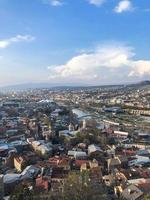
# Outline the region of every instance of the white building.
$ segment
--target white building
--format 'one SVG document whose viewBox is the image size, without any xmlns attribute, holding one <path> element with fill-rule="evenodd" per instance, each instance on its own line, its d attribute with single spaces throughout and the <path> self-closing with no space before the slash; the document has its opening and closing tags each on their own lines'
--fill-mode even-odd
<svg viewBox="0 0 150 200">
<path fill-rule="evenodd" d="M 39 152 L 43 155 L 51 155 L 52 153 L 52 145 L 51 147 L 48 143 L 47 145 L 44 141 L 33 141 L 31 144 L 34 149 L 34 150 Z"/>
<path fill-rule="evenodd" d="M 89 156 L 93 154 L 96 155 L 97 155 L 103 152 L 101 148 L 100 147 L 93 144 L 91 145 L 89 145 L 88 148 L 88 154 Z"/>
</svg>

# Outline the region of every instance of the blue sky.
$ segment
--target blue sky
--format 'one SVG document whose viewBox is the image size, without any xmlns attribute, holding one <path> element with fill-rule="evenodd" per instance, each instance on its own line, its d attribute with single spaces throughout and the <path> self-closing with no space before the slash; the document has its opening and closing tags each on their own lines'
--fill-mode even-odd
<svg viewBox="0 0 150 200">
<path fill-rule="evenodd" d="M 150 78 L 150 0 L 0 0 L 0 85 L 6 85 L 33 82 L 46 82 L 64 84 L 92 84 L 90 85 L 122 83 L 138 81 Z"/>
</svg>

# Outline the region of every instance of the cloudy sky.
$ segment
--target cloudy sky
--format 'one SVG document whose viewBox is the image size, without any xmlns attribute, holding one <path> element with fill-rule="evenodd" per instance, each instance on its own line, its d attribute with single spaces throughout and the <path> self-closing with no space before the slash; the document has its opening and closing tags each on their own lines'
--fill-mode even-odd
<svg viewBox="0 0 150 200">
<path fill-rule="evenodd" d="M 150 0 L 0 0 L 0 86 L 15 84 L 37 82 L 46 82 L 60 84 L 64 85 L 68 84 L 73 85 L 94 85 L 123 83 L 136 82 L 143 80 L 150 79 Z"/>
</svg>

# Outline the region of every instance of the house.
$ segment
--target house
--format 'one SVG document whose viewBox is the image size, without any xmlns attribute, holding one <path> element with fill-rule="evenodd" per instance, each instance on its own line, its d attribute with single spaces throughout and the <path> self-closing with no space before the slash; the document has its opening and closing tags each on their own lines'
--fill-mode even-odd
<svg viewBox="0 0 150 200">
<path fill-rule="evenodd" d="M 70 169 L 69 161 L 70 160 L 66 157 L 55 156 L 50 158 L 49 159 L 48 161 L 51 166 L 59 166 L 64 168 L 65 169 Z"/>
<path fill-rule="evenodd" d="M 89 166 L 89 161 L 84 159 L 85 160 L 80 160 L 82 159 L 78 160 L 74 160 L 73 164 L 72 168 L 73 166 L 73 169 L 81 170 L 81 167 L 84 165 Z"/>
<path fill-rule="evenodd" d="M 20 172 L 26 167 L 28 159 L 24 156 L 15 156 L 14 159 L 14 165 L 17 171 Z"/>
<path fill-rule="evenodd" d="M 117 156 L 112 156 L 112 158 L 109 158 L 107 161 L 108 172 L 109 171 L 111 171 L 115 169 L 115 168 L 119 169 L 120 168 L 127 168 L 128 166 L 128 160 L 126 156 L 119 155 Z"/>
<path fill-rule="evenodd" d="M 88 144 L 83 143 L 79 143 L 77 146 L 79 147 L 77 148 L 86 149 L 87 145 Z"/>
<path fill-rule="evenodd" d="M 5 159 L 5 165 L 10 168 L 14 168 L 14 158 L 16 155 L 16 150 L 10 150 L 8 153 L 8 155 Z"/>
<path fill-rule="evenodd" d="M 18 153 L 22 153 L 24 151 L 29 149 L 29 144 L 25 141 L 20 140 L 16 140 L 11 142 L 10 141 L 9 146 L 12 147 L 16 149 Z"/>
<path fill-rule="evenodd" d="M 114 189 L 115 188 L 119 186 L 124 185 L 127 183 L 127 179 L 125 175 L 119 171 L 117 170 L 114 171 L 114 172 L 108 175 L 103 176 L 103 180 L 106 186 L 110 186 L 109 187 L 113 185 L 114 187 L 115 185 Z"/>
<path fill-rule="evenodd" d="M 150 189 L 150 178 L 136 178 L 129 180 L 125 183 L 127 184 L 121 184 L 113 189 L 115 190 L 115 193 L 119 194 L 116 196 L 122 196 L 122 193 L 125 191 L 124 195 L 126 195 L 126 198 L 124 196 L 124 199 L 135 199 L 141 200 L 141 199 L 143 200 L 143 196 L 144 196 L 148 193 L 149 193 Z M 133 196 L 132 198 L 130 193 L 130 197 L 129 198 L 129 194 L 126 193 L 126 187 L 129 191 L 127 192 L 134 193 L 141 193 L 141 196 L 139 197 L 138 197 L 134 195 Z M 134 190 L 133 188 L 134 186 Z M 142 192 L 143 194 L 142 196 Z"/>
<path fill-rule="evenodd" d="M 39 141 L 33 141 L 31 144 L 33 148 L 36 152 L 38 152 L 43 156 L 45 156 L 50 155 L 48 156 L 52 155 L 52 149 L 53 151 L 51 144 L 50 146 L 47 142 L 46 144 L 43 140 Z"/>
<path fill-rule="evenodd" d="M 42 177 L 37 177 L 35 183 L 35 189 L 38 191 L 42 191 L 40 190 L 44 191 L 42 190 L 46 191 L 49 191 L 50 187 L 50 180 L 46 177 L 44 177 L 40 176 Z"/>
<path fill-rule="evenodd" d="M 4 195 L 7 195 L 14 191 L 14 186 L 16 186 L 22 181 L 20 179 L 21 175 L 19 174 L 7 174 L 3 176 L 4 190 Z"/>
<path fill-rule="evenodd" d="M 80 150 L 81 151 L 77 150 L 69 150 L 68 152 L 68 156 L 76 159 L 82 159 L 80 160 L 85 159 L 87 159 L 87 155 L 86 152 L 84 152 Z"/>
<path fill-rule="evenodd" d="M 68 156 L 73 158 L 75 154 L 76 151 L 74 150 L 69 150 L 67 154 L 68 154 Z"/>
<path fill-rule="evenodd" d="M 93 144 L 91 145 L 89 145 L 88 148 L 88 155 L 91 157 L 100 157 L 103 153 L 102 149 L 98 146 Z"/>
<path fill-rule="evenodd" d="M 122 190 L 121 197 L 123 197 L 123 199 L 128 200 L 138 200 L 142 198 L 144 193 L 136 186 L 131 184 L 132 185 L 127 186 L 123 191 Z"/>
<path fill-rule="evenodd" d="M 7 137 L 14 136 L 16 136 L 18 133 L 18 129 L 10 129 L 8 130 L 7 130 L 5 134 L 6 134 Z"/>
<path fill-rule="evenodd" d="M 149 183 L 150 185 L 150 179 L 148 178 L 144 179 L 146 178 L 138 178 L 134 179 L 128 180 L 128 183 L 136 185 L 138 185 L 142 183 Z"/>
<path fill-rule="evenodd" d="M 37 177 L 41 172 L 41 171 L 40 167 L 32 165 L 30 165 L 26 167 L 21 174 L 21 180 L 23 181 L 27 180 L 31 180 Z"/>
<path fill-rule="evenodd" d="M 64 136 L 70 138 L 74 137 L 75 135 L 78 131 L 73 131 L 75 130 L 71 131 L 73 130 L 63 130 L 59 131 L 59 136 Z"/>
<path fill-rule="evenodd" d="M 149 194 L 150 190 L 150 183 L 148 182 L 142 183 L 144 182 L 140 183 L 139 182 L 138 187 L 144 194 L 144 196 L 148 194 Z"/>
<path fill-rule="evenodd" d="M 118 138 L 125 139 L 128 137 L 129 133 L 128 132 L 118 131 L 114 131 L 113 135 Z"/>
<path fill-rule="evenodd" d="M 118 156 L 114 157 L 113 157 L 107 160 L 107 163 L 108 171 L 112 171 L 116 168 L 120 167 L 121 166 L 121 162 Z"/>
<path fill-rule="evenodd" d="M 123 173 L 127 180 L 135 179 L 140 178 L 141 178 L 140 174 L 137 169 L 136 167 L 136 169 L 134 168 L 129 169 L 131 168 L 124 169 L 122 168 L 121 167 L 120 172 Z"/>
<path fill-rule="evenodd" d="M 98 183 L 102 182 L 102 173 L 101 168 L 96 160 L 91 161 L 83 162 L 81 166 L 80 165 L 80 170 L 81 172 L 86 171 L 90 172 L 89 173 L 90 181 L 94 183 Z"/>
<path fill-rule="evenodd" d="M 87 156 L 86 152 L 84 152 L 80 151 L 82 152 L 76 151 L 74 155 L 74 158 L 80 160 L 84 159 L 82 160 L 87 159 Z"/>
<path fill-rule="evenodd" d="M 62 167 L 52 167 L 51 172 L 51 180 L 53 180 L 58 181 L 58 182 L 63 180 L 68 176 L 69 170 L 66 170 Z"/>
<path fill-rule="evenodd" d="M 24 156 L 18 156 L 16 152 L 12 150 L 10 151 L 9 152 L 8 156 L 5 160 L 5 164 L 6 166 L 14 168 L 14 166 L 17 170 L 17 171 L 21 172 L 27 165 L 35 164 L 39 159 L 39 158 L 36 154 L 36 153 L 29 151 L 25 152 L 27 151 L 24 151 Z"/>
<path fill-rule="evenodd" d="M 150 157 L 150 154 L 148 150 L 144 149 L 141 149 L 139 150 L 135 153 L 139 156 Z"/>
<path fill-rule="evenodd" d="M 150 158 L 148 157 L 136 155 L 137 156 L 133 157 L 133 160 L 129 161 L 129 164 L 128 162 L 129 167 L 137 166 L 140 165 L 138 166 L 148 163 L 150 163 Z"/>
</svg>

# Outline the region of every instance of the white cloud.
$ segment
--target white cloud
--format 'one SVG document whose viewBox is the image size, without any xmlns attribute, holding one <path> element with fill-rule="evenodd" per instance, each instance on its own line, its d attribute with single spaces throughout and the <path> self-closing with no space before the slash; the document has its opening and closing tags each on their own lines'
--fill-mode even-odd
<svg viewBox="0 0 150 200">
<path fill-rule="evenodd" d="M 49 76 L 51 80 L 66 82 L 72 81 L 75 82 L 82 82 L 95 83 L 97 84 L 103 82 L 108 83 L 112 81 L 126 81 L 133 77 L 133 76 L 142 78 L 146 75 L 150 75 L 150 61 L 140 60 L 134 60 L 135 53 L 133 48 L 121 45 L 114 45 L 112 46 L 105 46 L 97 48 L 90 53 L 83 53 L 70 59 L 66 63 L 62 65 L 50 66 L 48 68 L 50 72 L 50 76 Z"/>
<path fill-rule="evenodd" d="M 133 77 L 134 76 L 139 76 L 141 77 L 145 75 L 150 75 L 150 60 L 141 60 L 133 62 L 132 61 L 131 65 L 133 69 L 132 70 L 129 74 L 129 76 Z"/>
<path fill-rule="evenodd" d="M 33 36 L 27 35 L 17 35 L 16 37 L 8 38 L 10 39 L 0 40 L 0 48 L 5 48 L 12 44 L 13 43 L 24 41 L 31 41 L 35 39 Z"/>
<path fill-rule="evenodd" d="M 133 8 L 132 4 L 130 0 L 122 0 L 122 2 L 121 0 L 115 8 L 114 11 L 117 13 L 121 13 L 125 11 L 132 11 L 133 9 Z"/>
<path fill-rule="evenodd" d="M 88 0 L 89 3 L 94 5 L 97 6 L 101 6 L 105 1 L 106 0 Z"/>
<path fill-rule="evenodd" d="M 63 5 L 63 4 L 62 0 L 41 0 L 44 2 L 42 3 L 49 4 L 52 6 L 57 6 L 55 7 L 59 6 Z"/>
</svg>

